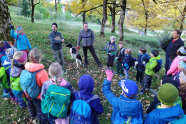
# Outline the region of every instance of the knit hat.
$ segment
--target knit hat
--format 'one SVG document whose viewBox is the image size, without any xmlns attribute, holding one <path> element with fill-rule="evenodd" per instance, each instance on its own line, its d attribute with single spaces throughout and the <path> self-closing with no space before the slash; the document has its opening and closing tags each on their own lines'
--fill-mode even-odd
<svg viewBox="0 0 186 124">
<path fill-rule="evenodd" d="M 179 94 L 177 88 L 171 84 L 167 83 L 165 84 L 164 84 L 159 88 L 157 96 L 159 100 L 162 104 L 169 105 L 173 105 L 176 101 L 178 98 Z"/>
<path fill-rule="evenodd" d="M 25 64 L 27 61 L 27 53 L 23 51 L 18 51 L 14 54 L 13 59 L 15 60 L 19 63 L 21 64 Z"/>
<path fill-rule="evenodd" d="M 21 26 L 18 26 L 16 30 L 17 31 L 19 31 L 23 29 Z"/>
<path fill-rule="evenodd" d="M 6 48 L 6 43 L 4 41 L 0 41 L 0 52 L 4 51 Z"/>
<path fill-rule="evenodd" d="M 185 82 L 186 82 L 186 76 L 182 70 L 179 75 L 180 78 Z"/>
<path fill-rule="evenodd" d="M 185 69 L 186 69 L 186 63 L 184 61 L 180 61 L 179 63 L 179 67 L 180 66 Z"/>
<path fill-rule="evenodd" d="M 152 50 L 151 52 L 156 58 L 159 54 L 159 51 L 157 50 Z"/>
<path fill-rule="evenodd" d="M 130 98 L 131 96 L 131 98 L 136 96 L 136 95 L 138 91 L 138 87 L 135 81 L 129 80 L 125 80 L 123 79 L 119 81 L 119 85 L 122 89 L 122 90 L 126 95 L 126 96 Z"/>
<path fill-rule="evenodd" d="M 15 48 L 10 48 L 6 50 L 6 55 L 9 59 L 13 59 L 13 56 L 17 49 Z"/>
<path fill-rule="evenodd" d="M 58 28 L 57 22 L 56 24 L 55 22 L 51 25 L 54 25 Z"/>
<path fill-rule="evenodd" d="M 183 46 L 179 48 L 179 50 L 182 54 L 186 55 L 186 51 L 184 46 Z"/>
</svg>

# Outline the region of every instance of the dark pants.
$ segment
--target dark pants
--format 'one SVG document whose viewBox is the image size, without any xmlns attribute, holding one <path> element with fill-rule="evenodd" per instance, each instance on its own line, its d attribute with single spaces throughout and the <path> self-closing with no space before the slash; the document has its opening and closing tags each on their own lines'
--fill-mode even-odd
<svg viewBox="0 0 186 124">
<path fill-rule="evenodd" d="M 88 48 L 91 53 L 93 57 L 98 65 L 100 64 L 100 62 L 97 56 L 93 47 L 93 46 L 84 47 L 83 45 L 83 50 L 84 54 L 85 64 L 88 64 L 87 53 Z"/>
<path fill-rule="evenodd" d="M 44 114 L 42 113 L 41 106 L 41 100 L 39 99 L 33 99 L 31 100 L 27 98 L 26 100 L 27 102 L 27 106 L 32 119 L 33 120 L 37 118 L 39 120 L 40 124 L 49 124 L 49 122 L 48 117 Z"/>
<path fill-rule="evenodd" d="M 156 109 L 157 105 L 161 103 L 160 102 L 157 97 L 156 95 L 153 100 L 147 109 L 147 113 L 149 113 L 155 109 Z"/>
<path fill-rule="evenodd" d="M 115 55 L 111 56 L 112 55 L 108 54 L 107 59 L 107 67 L 113 67 L 114 59 L 115 59 Z"/>
<path fill-rule="evenodd" d="M 137 70 L 136 79 L 137 83 L 139 81 L 141 83 L 142 83 L 144 76 L 144 72 Z"/>
<path fill-rule="evenodd" d="M 152 76 L 146 75 L 145 76 L 143 80 L 143 85 L 142 92 L 145 92 L 145 89 L 150 89 L 151 85 L 152 81 L 151 83 L 152 79 Z"/>
<path fill-rule="evenodd" d="M 165 68 L 165 72 L 166 70 L 165 74 L 167 74 L 167 72 L 169 69 L 171 65 L 173 60 L 171 60 L 166 54 L 165 59 L 166 57 Z"/>
<path fill-rule="evenodd" d="M 122 62 L 123 61 L 117 61 L 116 65 L 117 67 L 117 73 L 123 75 Z"/>
</svg>

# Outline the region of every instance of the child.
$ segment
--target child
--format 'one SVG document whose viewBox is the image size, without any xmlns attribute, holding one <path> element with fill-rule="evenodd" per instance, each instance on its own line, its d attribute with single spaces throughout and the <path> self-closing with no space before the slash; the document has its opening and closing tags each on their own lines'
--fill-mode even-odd
<svg viewBox="0 0 186 124">
<path fill-rule="evenodd" d="M 173 78 L 175 80 L 179 81 L 179 75 L 182 70 L 183 72 L 183 69 L 186 69 L 186 60 L 182 60 L 184 61 L 180 61 L 178 67 L 179 70 L 181 70 L 177 72 Z M 171 76 L 171 78 L 172 78 L 172 77 Z"/>
<path fill-rule="evenodd" d="M 73 104 L 72 108 L 76 106 L 76 104 L 74 104 L 77 100 L 79 100 L 86 101 L 91 108 L 91 113 L 89 117 L 91 118 L 88 119 L 91 124 L 99 124 L 98 115 L 102 114 L 103 112 L 103 106 L 100 102 L 100 100 L 98 96 L 93 94 L 92 94 L 94 87 L 94 81 L 90 75 L 82 75 L 79 79 L 78 83 L 79 91 L 78 91 L 73 94 L 75 101 L 73 101 Z M 79 118 L 83 118 L 77 115 L 73 112 L 74 110 L 72 109 L 70 117 L 72 117 L 69 119 L 73 122 L 70 123 L 74 123 L 77 121 L 75 120 L 82 121 L 82 119 L 78 120 Z M 83 108 L 81 109 L 85 109 L 87 108 Z M 80 105 L 79 107 L 81 107 Z M 82 107 L 84 107 L 83 105 Z"/>
<path fill-rule="evenodd" d="M 41 101 L 44 97 L 44 96 L 46 93 L 50 85 L 56 85 L 66 88 L 72 92 L 73 94 L 74 90 L 71 84 L 64 79 L 62 77 L 63 73 L 62 75 L 62 68 L 60 64 L 56 62 L 54 64 L 53 62 L 50 66 L 48 71 L 49 75 L 51 78 L 43 84 L 41 92 Z M 56 119 L 56 117 L 52 117 L 50 114 L 49 120 L 51 120 L 55 121 L 55 124 L 69 124 L 69 114 L 70 114 L 69 112 L 67 117 L 62 119 L 63 118 L 61 118 Z"/>
<path fill-rule="evenodd" d="M 111 70 L 107 69 L 106 72 L 107 76 L 107 80 L 106 78 L 103 83 L 103 87 L 102 91 L 104 95 L 111 105 L 112 105 L 113 109 L 112 115 L 111 118 L 111 123 L 114 124 L 124 124 L 130 118 L 131 120 L 132 121 L 127 123 L 142 124 L 143 122 L 143 111 L 142 104 L 135 98 L 137 94 L 138 90 L 138 86 L 137 86 L 136 82 L 135 82 L 131 80 L 123 80 L 125 79 L 120 80 L 119 85 L 122 89 L 122 93 L 119 98 L 114 95 L 111 90 L 111 86 L 113 73 Z"/>
<path fill-rule="evenodd" d="M 167 75 L 170 75 L 174 77 L 174 75 L 175 77 L 177 73 L 181 71 L 178 69 L 179 62 L 183 60 L 185 60 L 186 62 L 186 47 L 182 46 L 184 47 L 180 47 L 177 52 L 177 56 L 178 55 L 173 61 L 171 65 L 169 71 L 168 69 Z"/>
<path fill-rule="evenodd" d="M 117 48 L 115 43 L 116 37 L 112 36 L 110 37 L 110 41 L 106 44 L 105 49 L 106 52 L 107 50 L 107 67 L 113 67 L 113 64 L 116 53 Z"/>
<path fill-rule="evenodd" d="M 24 51 L 28 53 L 29 48 L 31 51 L 32 48 L 30 43 L 26 35 L 23 31 L 23 28 L 20 26 L 17 27 L 16 32 L 14 32 L 14 26 L 10 26 L 11 30 L 10 34 L 13 39 L 14 37 L 16 41 L 15 46 L 18 50 Z"/>
<path fill-rule="evenodd" d="M 119 50 L 117 52 L 115 60 L 116 62 L 117 70 L 117 74 L 120 74 L 120 77 L 123 77 L 123 73 L 122 64 L 123 59 L 125 55 L 125 48 L 123 48 L 123 43 L 121 40 L 119 43 Z"/>
<path fill-rule="evenodd" d="M 162 103 L 156 109 L 148 114 L 145 120 L 145 124 L 166 124 L 178 118 L 184 114 L 183 110 L 181 109 L 179 105 L 176 105 L 174 106 L 175 101 L 178 99 L 178 95 L 179 95 L 177 88 L 171 84 L 167 83 L 166 83 L 159 88 L 157 96 L 159 100 Z"/>
<path fill-rule="evenodd" d="M 145 64 L 149 61 L 150 58 L 148 54 L 146 54 L 146 49 L 143 47 L 142 46 L 139 50 L 139 53 L 137 61 L 136 60 L 135 65 L 137 70 L 136 79 L 137 83 L 139 81 L 141 83 L 142 83 L 144 75 L 145 68 Z"/>
<path fill-rule="evenodd" d="M 145 89 L 147 89 L 149 92 L 151 85 L 152 77 L 155 73 L 155 69 L 157 65 L 158 67 L 158 60 L 159 60 L 161 59 L 159 55 L 159 51 L 158 50 L 155 50 L 151 51 L 151 57 L 148 63 L 146 64 L 145 69 L 145 76 L 143 80 L 143 86 L 140 93 L 138 94 L 143 94 L 145 93 Z"/>
<path fill-rule="evenodd" d="M 17 102 L 21 108 L 24 109 L 27 107 L 26 103 L 23 97 L 23 95 L 22 88 L 21 88 L 19 80 L 20 80 L 20 75 L 22 71 L 23 70 L 25 69 L 24 66 L 27 61 L 27 53 L 23 51 L 16 51 L 18 52 L 14 52 L 16 53 L 14 54 L 11 66 L 10 78 L 11 86 L 12 91 L 15 97 L 16 104 Z"/>
<path fill-rule="evenodd" d="M 185 100 L 186 96 L 186 68 L 184 69 L 183 70 L 179 75 L 179 79 L 180 83 L 179 92 L 180 98 L 181 96 L 183 106 L 182 107 L 184 111 L 185 115 L 186 113 L 186 98 Z"/>
<path fill-rule="evenodd" d="M 40 50 L 36 48 L 33 48 L 29 53 L 29 58 L 30 62 L 27 62 L 25 65 L 25 69 L 30 72 L 34 72 L 39 71 L 39 72 L 35 74 L 37 85 L 41 88 L 44 82 L 49 80 L 49 78 L 46 70 L 44 70 L 44 65 L 40 63 L 42 59 L 42 55 Z M 37 98 L 33 99 L 27 97 L 29 97 L 26 93 L 25 95 L 27 96 L 26 102 L 27 100 L 27 106 L 32 119 L 35 124 L 36 120 L 36 116 L 38 120 L 39 120 L 40 124 L 45 124 L 49 123 L 48 119 L 46 119 L 46 118 L 42 112 L 41 109 L 41 105 L 40 94 Z M 42 70 L 40 71 L 38 70 Z"/>
<path fill-rule="evenodd" d="M 125 74 L 125 79 L 128 79 L 129 75 L 128 69 L 129 70 L 132 58 L 131 54 L 132 56 L 132 52 L 131 49 L 125 49 L 125 56 L 122 62 L 123 69 Z"/>
</svg>

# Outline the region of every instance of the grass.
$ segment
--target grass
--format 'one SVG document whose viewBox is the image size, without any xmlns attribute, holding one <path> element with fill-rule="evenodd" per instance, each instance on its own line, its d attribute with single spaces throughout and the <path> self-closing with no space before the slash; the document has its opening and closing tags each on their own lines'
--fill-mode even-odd
<svg viewBox="0 0 186 124">
<path fill-rule="evenodd" d="M 51 30 L 51 23 L 55 21 L 58 23 L 59 27 L 58 31 L 62 33 L 64 37 L 66 43 L 71 43 L 76 46 L 76 44 L 79 32 L 81 29 L 81 22 L 68 22 L 57 20 L 38 20 L 37 19 L 35 23 L 31 23 L 29 18 L 25 18 L 21 17 L 16 14 L 17 8 L 10 7 L 12 21 L 15 27 L 21 24 L 32 45 L 32 47 L 36 47 L 42 50 L 43 56 L 42 63 L 46 66 L 46 71 L 50 64 L 50 63 L 55 61 L 52 55 L 49 41 L 48 36 Z M 93 59 L 92 55 L 88 54 L 89 64 L 88 68 L 84 68 L 76 69 L 74 61 L 70 59 L 69 53 L 69 49 L 63 45 L 63 49 L 65 58 L 65 65 L 67 69 L 67 73 L 65 77 L 78 91 L 78 87 L 77 82 L 80 76 L 84 74 L 88 74 L 92 76 L 94 80 L 95 84 L 94 93 L 99 96 L 104 107 L 104 112 L 99 118 L 101 124 L 110 124 L 110 117 L 112 112 L 112 108 L 102 93 L 102 84 L 106 76 L 103 69 L 98 68 L 100 67 L 95 66 L 96 64 Z M 9 100 L 7 101 L 0 98 L 0 124 L 7 124 L 15 121 L 19 123 L 26 123 L 30 121 L 28 112 L 19 108 L 18 106 L 11 104 Z M 152 49 L 157 48 L 156 44 L 157 44 L 156 38 L 144 36 L 140 36 L 133 32 L 125 31 L 124 41 L 125 45 L 125 48 L 131 48 L 133 52 L 133 57 L 137 57 L 139 46 L 145 46 L 149 54 Z M 107 42 L 112 35 L 116 36 L 118 40 L 119 36 L 117 34 L 113 34 L 109 33 L 109 30 L 106 30 L 105 37 L 100 39 L 98 29 L 98 25 L 94 24 L 89 24 L 89 27 L 93 29 L 95 33 L 95 38 L 96 38 L 94 47 L 95 47 L 98 57 L 104 65 L 104 68 L 106 68 L 105 64 L 107 57 L 105 52 L 104 47 Z M 142 102 L 145 112 L 153 97 L 153 93 L 148 93 L 137 98 Z M 113 80 L 112 86 L 112 90 L 118 97 L 121 93 L 121 89 L 118 84 L 120 79 L 117 75 L 114 75 Z M 160 80 L 165 70 L 161 70 L 153 79 L 152 88 L 153 89 L 157 90 L 158 86 L 159 86 Z M 130 79 L 135 80 L 136 69 L 131 68 L 129 72 Z M 164 56 L 164 51 L 160 51 L 161 56 Z M 82 49 L 80 49 L 80 54 L 83 55 Z M 1 88 L 0 95 L 2 95 L 2 90 Z M 139 85 L 139 90 L 141 87 Z"/>
</svg>

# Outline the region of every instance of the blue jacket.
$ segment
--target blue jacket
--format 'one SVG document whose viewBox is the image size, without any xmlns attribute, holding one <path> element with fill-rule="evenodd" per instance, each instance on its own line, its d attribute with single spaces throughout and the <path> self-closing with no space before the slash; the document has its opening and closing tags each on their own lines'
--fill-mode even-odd
<svg viewBox="0 0 186 124">
<path fill-rule="evenodd" d="M 14 30 L 11 29 L 11 34 L 10 32 L 12 39 L 13 37 L 16 41 L 16 43 L 15 44 L 17 49 L 20 50 L 25 50 L 32 49 L 31 45 L 26 35 L 24 33 L 23 35 L 21 34 L 15 33 Z"/>
<path fill-rule="evenodd" d="M 109 102 L 112 106 L 113 108 L 112 116 L 111 117 L 111 122 L 115 124 L 120 124 L 124 122 L 131 116 L 132 118 L 132 124 L 142 124 L 143 122 L 143 117 L 142 119 L 143 114 L 143 110 L 142 105 L 137 99 L 131 99 L 127 98 L 122 95 L 121 94 L 119 98 L 114 95 L 111 90 L 111 84 L 112 82 L 105 79 L 103 84 L 103 88 L 102 91 L 104 95 Z"/>
<path fill-rule="evenodd" d="M 183 110 L 181 109 L 179 105 L 174 106 L 169 108 L 156 108 L 155 110 L 148 114 L 145 120 L 145 124 L 166 124 L 171 121 L 172 121 L 183 114 L 184 114 Z"/>
<path fill-rule="evenodd" d="M 92 94 L 94 87 L 94 82 L 92 78 L 88 75 L 86 75 L 82 76 L 79 80 L 79 83 L 78 83 L 80 95 L 82 100 L 87 100 L 94 96 L 94 94 Z M 92 124 L 99 124 L 98 115 L 103 113 L 103 105 L 101 103 L 99 98 L 91 101 L 90 101 L 89 105 L 91 106 L 92 110 L 93 113 L 91 118 L 92 122 Z M 72 95 L 75 96 L 75 94 L 78 92 L 76 92 Z M 74 98 L 75 100 L 75 97 Z"/>
<path fill-rule="evenodd" d="M 139 54 L 138 56 L 137 63 L 138 61 L 137 67 L 136 67 L 138 71 L 144 72 L 145 70 L 145 65 L 143 63 L 144 60 L 146 65 L 147 62 L 148 64 L 150 57 L 149 55 L 145 53 L 146 54 Z"/>
<path fill-rule="evenodd" d="M 130 66 L 130 63 L 132 59 L 132 56 L 130 55 L 125 55 L 124 60 L 123 58 L 122 64 L 123 68 L 129 70 Z"/>
<path fill-rule="evenodd" d="M 111 54 L 112 56 L 116 55 L 117 50 L 117 46 L 116 46 L 115 42 L 113 43 L 112 44 L 110 40 L 106 45 L 105 47 L 105 51 L 107 51 L 107 54 Z"/>
</svg>

